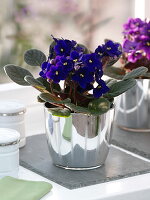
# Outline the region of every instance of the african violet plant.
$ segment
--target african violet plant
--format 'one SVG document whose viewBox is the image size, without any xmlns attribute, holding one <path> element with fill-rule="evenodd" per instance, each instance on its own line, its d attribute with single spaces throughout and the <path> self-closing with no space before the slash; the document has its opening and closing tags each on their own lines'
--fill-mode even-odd
<svg viewBox="0 0 150 200">
<path fill-rule="evenodd" d="M 121 54 L 121 48 L 119 43 L 116 43 L 110 40 L 106 40 L 104 44 L 96 48 L 94 52 L 92 52 L 82 45 L 66 39 L 58 39 L 53 37 L 53 41 L 50 46 L 48 59 L 40 50 L 33 49 L 26 51 L 24 55 L 24 59 L 26 63 L 32 66 L 40 66 L 41 69 L 39 73 L 40 77 L 36 78 L 27 70 L 21 67 L 9 64 L 4 67 L 7 74 L 13 81 L 21 85 L 30 85 L 37 89 L 41 92 L 38 97 L 39 102 L 46 102 L 50 112 L 54 115 L 67 117 L 73 112 L 89 114 L 90 115 L 99 115 L 106 112 L 113 107 L 113 101 L 115 97 L 123 93 L 136 84 L 136 82 L 133 78 L 142 73 L 145 72 L 145 68 L 139 69 L 125 75 L 122 80 L 118 82 L 116 80 L 110 79 L 104 82 L 103 75 L 103 69 L 110 66 L 118 60 Z"/>
<path fill-rule="evenodd" d="M 130 18 L 127 23 L 126 22 L 123 26 L 123 34 L 124 38 L 122 46 L 123 48 L 123 53 L 120 60 L 121 61 L 121 65 L 120 69 L 112 67 L 113 68 L 106 69 L 106 74 L 110 76 L 118 79 L 122 77 L 125 73 L 142 66 L 146 67 L 149 71 L 141 77 L 139 78 L 150 78 L 150 21 L 148 20 L 142 20 L 139 18 Z"/>
</svg>

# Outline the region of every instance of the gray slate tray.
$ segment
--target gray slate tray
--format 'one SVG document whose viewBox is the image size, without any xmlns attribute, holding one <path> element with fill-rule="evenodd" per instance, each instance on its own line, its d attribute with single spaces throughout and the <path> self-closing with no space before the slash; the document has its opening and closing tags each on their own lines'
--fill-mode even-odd
<svg viewBox="0 0 150 200">
<path fill-rule="evenodd" d="M 46 140 L 46 136 L 44 134 L 40 135 L 27 137 L 27 144 L 24 148 L 20 149 L 20 164 L 24 167 L 33 171 L 41 175 L 46 178 L 55 182 L 69 189 L 73 189 L 82 187 L 92 185 L 109 181 L 145 173 L 150 171 L 150 163 L 147 162 L 134 157 L 112 147 L 109 154 L 107 159 L 105 165 L 100 168 L 92 170 L 84 171 L 74 171 L 62 169 L 54 166 L 52 162 L 51 158 L 49 154 Z"/>
<path fill-rule="evenodd" d="M 150 159 L 150 132 L 145 133 L 141 132 L 133 132 L 125 131 L 117 127 L 117 125 L 115 125 L 113 131 L 111 143 L 117 146 L 121 147 L 130 151 L 146 158 Z"/>
</svg>

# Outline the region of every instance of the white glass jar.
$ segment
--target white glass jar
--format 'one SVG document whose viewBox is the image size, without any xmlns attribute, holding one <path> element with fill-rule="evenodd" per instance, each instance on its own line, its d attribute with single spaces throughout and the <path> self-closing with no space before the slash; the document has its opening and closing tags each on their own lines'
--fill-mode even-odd
<svg viewBox="0 0 150 200">
<path fill-rule="evenodd" d="M 26 142 L 25 133 L 25 115 L 26 109 L 24 105 L 22 103 L 14 101 L 0 101 L 0 128 L 8 128 L 16 130 L 20 133 L 20 142 L 19 147 L 21 147 L 25 146 Z"/>
<path fill-rule="evenodd" d="M 12 176 L 17 178 L 18 177 L 19 167 L 19 143 L 20 135 L 16 130 L 5 128 L 0 128 L 0 178 L 1 178 L 5 176 Z"/>
</svg>

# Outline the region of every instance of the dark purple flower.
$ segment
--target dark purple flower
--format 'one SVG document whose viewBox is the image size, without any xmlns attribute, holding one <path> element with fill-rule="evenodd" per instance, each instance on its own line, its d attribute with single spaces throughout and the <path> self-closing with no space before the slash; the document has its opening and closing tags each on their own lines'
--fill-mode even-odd
<svg viewBox="0 0 150 200">
<path fill-rule="evenodd" d="M 39 75 L 44 78 L 46 78 L 46 73 L 50 70 L 51 64 L 48 62 L 43 62 L 41 66 L 42 70 L 43 71 L 40 71 Z"/>
<path fill-rule="evenodd" d="M 129 40 L 125 40 L 123 43 L 123 48 L 124 52 L 128 52 L 126 53 L 132 52 L 136 50 L 138 50 L 139 44 L 137 42 L 133 42 Z"/>
<path fill-rule="evenodd" d="M 56 54 L 56 55 L 65 56 L 69 56 L 72 48 L 76 45 L 75 41 L 65 40 L 61 39 L 59 40 L 55 39 L 56 45 L 54 46 L 54 50 Z"/>
<path fill-rule="evenodd" d="M 99 58 L 96 53 L 93 53 L 89 54 L 84 54 L 82 58 L 83 65 L 84 63 L 85 65 L 91 73 L 92 72 L 93 72 L 97 69 L 102 69 L 102 64 L 99 59 Z"/>
<path fill-rule="evenodd" d="M 64 71 L 63 72 L 62 67 L 60 66 L 51 65 L 50 70 L 46 73 L 46 77 L 49 79 L 52 79 L 55 83 L 59 83 L 61 79 L 62 80 L 65 80 L 67 76 L 66 72 L 65 74 Z"/>
<path fill-rule="evenodd" d="M 60 65 L 58 66 L 62 66 L 62 70 L 66 71 L 64 72 L 69 72 L 74 68 L 74 64 L 72 60 L 68 59 L 64 56 L 63 56 L 59 58 L 59 62 L 57 62 L 57 66 Z"/>
<path fill-rule="evenodd" d="M 102 79 L 101 78 L 103 75 L 103 70 L 101 69 L 97 69 L 95 73 L 95 78 L 97 82 L 100 82 L 98 81 Z"/>
<path fill-rule="evenodd" d="M 121 55 L 123 53 L 119 50 L 120 44 L 116 43 L 112 42 L 114 41 L 109 40 L 107 41 L 106 41 L 105 45 L 103 45 L 104 50 L 107 55 L 111 57 L 113 57 L 117 56 L 117 57 Z"/>
<path fill-rule="evenodd" d="M 94 81 L 94 78 L 93 73 L 92 73 L 89 71 L 88 70 L 85 66 L 84 68 L 80 68 L 79 70 L 75 71 L 75 72 L 72 76 L 72 80 L 73 80 L 78 83 L 81 88 L 85 89 L 89 83 L 90 83 Z"/>
<path fill-rule="evenodd" d="M 75 51 L 72 51 L 70 55 L 70 59 L 75 63 L 79 61 L 80 55 L 80 53 L 74 50 Z"/>
<path fill-rule="evenodd" d="M 132 62 L 133 63 L 134 63 L 138 60 L 142 58 L 142 53 L 134 51 L 133 53 L 132 51 L 132 53 L 128 55 L 128 61 Z"/>
<path fill-rule="evenodd" d="M 101 59 L 104 55 L 105 57 L 105 52 L 104 47 L 99 45 L 96 49 L 95 52 Z"/>
<path fill-rule="evenodd" d="M 99 80 L 98 85 L 97 87 L 93 89 L 93 95 L 95 98 L 99 98 L 100 97 L 104 94 L 108 92 L 110 90 L 106 85 L 106 84 L 103 80 Z"/>
<path fill-rule="evenodd" d="M 83 53 L 85 49 L 85 48 L 78 44 L 78 46 L 77 44 L 74 48 L 74 50 L 80 53 Z"/>
</svg>

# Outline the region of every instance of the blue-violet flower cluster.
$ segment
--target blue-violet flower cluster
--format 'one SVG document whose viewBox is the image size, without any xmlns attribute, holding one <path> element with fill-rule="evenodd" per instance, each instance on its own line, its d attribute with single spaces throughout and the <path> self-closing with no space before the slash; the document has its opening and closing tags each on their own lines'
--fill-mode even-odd
<svg viewBox="0 0 150 200">
<path fill-rule="evenodd" d="M 123 48 L 124 52 L 126 52 L 127 60 L 130 62 L 134 63 L 138 60 L 145 58 L 149 60 L 150 60 L 150 21 L 146 20 L 144 20 L 144 21 L 139 18 L 130 18 L 127 23 L 123 25 L 124 29 L 123 33 L 124 35 Z"/>
<path fill-rule="evenodd" d="M 41 69 L 40 76 L 46 79 L 50 82 L 59 83 L 62 79 L 69 84 L 73 83 L 75 88 L 77 88 L 79 92 L 84 92 L 88 91 L 92 89 L 93 91 L 93 97 L 98 98 L 109 91 L 109 89 L 106 84 L 102 79 L 103 73 L 103 65 L 104 65 L 103 61 L 104 57 L 111 58 L 115 58 L 120 56 L 122 52 L 119 49 L 120 45 L 108 39 L 104 44 L 97 47 L 94 52 L 89 52 L 91 51 L 85 53 L 85 49 L 83 45 L 78 45 L 75 41 L 71 40 L 63 39 L 57 39 L 53 37 L 55 44 L 50 50 L 50 54 L 47 61 L 42 64 Z"/>
</svg>

